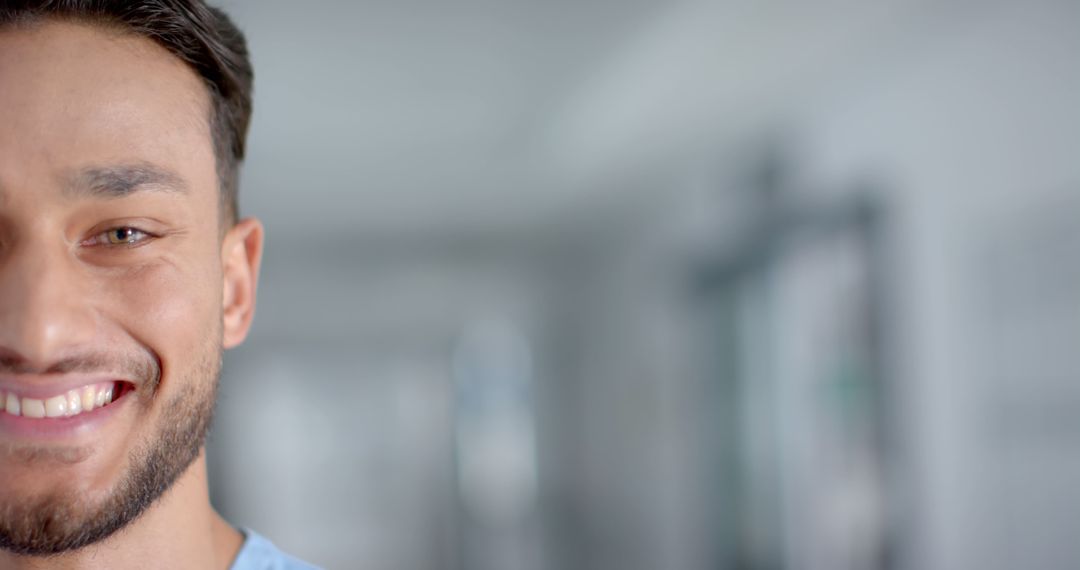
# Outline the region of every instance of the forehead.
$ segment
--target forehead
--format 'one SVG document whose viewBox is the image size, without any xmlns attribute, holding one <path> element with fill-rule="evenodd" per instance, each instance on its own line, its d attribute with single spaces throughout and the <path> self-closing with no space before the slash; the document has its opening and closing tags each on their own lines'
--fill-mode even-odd
<svg viewBox="0 0 1080 570">
<path fill-rule="evenodd" d="M 199 77 L 186 64 L 150 40 L 100 26 L 69 22 L 49 21 L 31 26 L 0 29 L 0 188 L 58 175 L 91 165 L 127 162 L 158 164 L 182 173 L 193 186 L 214 185 L 214 157 L 209 125 L 209 96 Z"/>
</svg>

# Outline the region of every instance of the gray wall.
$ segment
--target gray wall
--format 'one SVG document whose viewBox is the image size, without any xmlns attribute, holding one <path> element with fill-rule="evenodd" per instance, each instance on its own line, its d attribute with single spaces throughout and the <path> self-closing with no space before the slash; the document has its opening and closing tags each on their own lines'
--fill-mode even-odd
<svg viewBox="0 0 1080 570">
<path fill-rule="evenodd" d="M 992 2 L 882 3 L 873 8 L 837 1 L 811 9 L 780 1 L 758 10 L 707 2 L 583 6 L 324 4 L 302 16 L 274 3 L 227 2 L 250 33 L 260 77 L 259 108 L 244 189 L 245 210 L 268 221 L 269 240 L 255 328 L 247 344 L 227 355 L 220 407 L 210 451 L 213 500 L 230 520 L 262 531 L 288 550 L 331 568 L 530 569 L 880 568 L 919 569 L 1069 568 L 1080 556 L 1070 534 L 1080 509 L 1077 460 L 1080 311 L 1080 65 L 1080 12 L 1073 1 L 1040 0 L 1019 5 Z M 874 254 L 888 282 L 875 306 L 883 321 L 882 379 L 889 387 L 877 413 L 889 435 L 872 446 L 877 461 L 836 463 L 881 469 L 834 487 L 809 485 L 817 428 L 781 412 L 807 409 L 800 363 L 816 363 L 814 299 L 802 296 L 814 283 L 844 283 L 834 258 L 782 267 L 737 295 L 740 355 L 750 349 L 761 368 L 729 361 L 716 307 L 696 286 L 699 275 L 752 242 L 763 216 L 757 196 L 778 187 L 780 209 L 839 204 L 869 194 L 884 211 L 883 249 Z M 863 527 L 884 552 L 857 553 L 845 531 Z M 759 170 L 779 163 L 780 179 L 762 180 Z"/>
</svg>

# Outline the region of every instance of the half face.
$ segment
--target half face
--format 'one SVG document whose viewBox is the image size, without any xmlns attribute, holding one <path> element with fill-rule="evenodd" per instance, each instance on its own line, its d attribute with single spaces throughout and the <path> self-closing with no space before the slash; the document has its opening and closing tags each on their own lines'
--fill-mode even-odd
<svg viewBox="0 0 1080 570">
<path fill-rule="evenodd" d="M 143 504 L 154 499 L 192 462 L 201 445 L 213 400 L 223 340 L 223 299 L 231 298 L 219 216 L 218 184 L 208 119 L 209 97 L 199 78 L 184 63 L 150 41 L 119 32 L 77 23 L 45 22 L 24 28 L 0 30 L 0 471 L 0 547 L 37 553 L 81 547 L 68 536 L 82 531 L 84 544 L 102 537 L 86 538 L 86 525 L 132 506 L 127 495 L 140 494 Z"/>
</svg>

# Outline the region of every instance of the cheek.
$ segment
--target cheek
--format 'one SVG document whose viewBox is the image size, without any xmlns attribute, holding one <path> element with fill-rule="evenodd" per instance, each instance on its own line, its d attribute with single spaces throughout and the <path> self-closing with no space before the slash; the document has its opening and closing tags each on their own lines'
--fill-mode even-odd
<svg viewBox="0 0 1080 570">
<path fill-rule="evenodd" d="M 120 328 L 123 334 L 130 337 L 153 352 L 167 369 L 196 359 L 190 358 L 204 350 L 212 336 L 220 334 L 222 309 L 221 298 L 221 278 L 212 266 L 202 267 L 186 267 L 173 263 L 159 261 L 126 271 L 123 278 L 110 281 L 103 286 L 106 301 L 102 311 L 110 326 Z"/>
</svg>

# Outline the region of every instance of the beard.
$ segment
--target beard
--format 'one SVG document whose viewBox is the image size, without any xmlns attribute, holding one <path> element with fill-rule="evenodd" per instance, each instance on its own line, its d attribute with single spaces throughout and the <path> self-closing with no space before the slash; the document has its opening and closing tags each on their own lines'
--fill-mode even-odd
<svg viewBox="0 0 1080 570">
<path fill-rule="evenodd" d="M 166 492 L 199 456 L 211 424 L 221 366 L 222 348 L 207 350 L 206 358 L 181 383 L 192 388 L 182 390 L 165 405 L 156 431 L 149 440 L 128 453 L 129 467 L 104 498 L 93 501 L 72 490 L 59 490 L 42 496 L 17 500 L 0 506 L 0 549 L 27 556 L 49 556 L 76 550 L 103 540 L 135 520 Z M 160 380 L 160 366 L 149 362 L 139 362 L 134 369 L 145 371 L 143 389 L 130 393 L 126 397 L 140 397 L 145 407 L 154 399 Z M 76 461 L 82 459 L 86 452 L 67 449 L 67 459 L 61 456 L 50 459 Z"/>
</svg>

